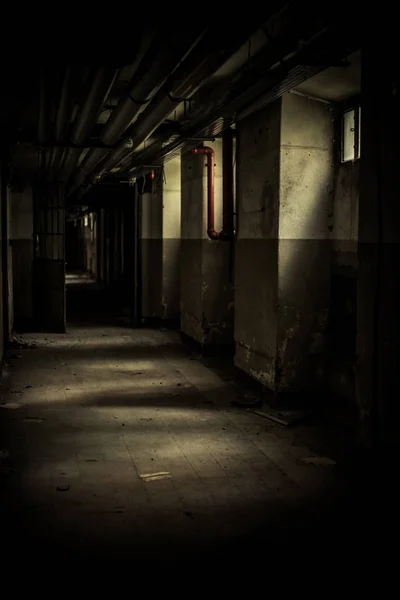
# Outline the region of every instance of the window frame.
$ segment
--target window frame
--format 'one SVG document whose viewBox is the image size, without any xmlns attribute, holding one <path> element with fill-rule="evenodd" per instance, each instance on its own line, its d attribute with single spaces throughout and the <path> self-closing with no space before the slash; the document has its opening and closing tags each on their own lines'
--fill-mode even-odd
<svg viewBox="0 0 400 600">
<path fill-rule="evenodd" d="M 361 125 L 361 103 L 359 97 L 355 97 L 342 105 L 341 110 L 340 151 L 340 159 L 341 163 L 354 162 L 360 158 L 361 152 L 361 141 L 360 137 Z M 344 115 L 350 111 L 354 111 L 354 131 L 353 158 L 348 159 L 344 159 L 344 149 L 345 133 L 344 124 L 345 122 Z"/>
</svg>

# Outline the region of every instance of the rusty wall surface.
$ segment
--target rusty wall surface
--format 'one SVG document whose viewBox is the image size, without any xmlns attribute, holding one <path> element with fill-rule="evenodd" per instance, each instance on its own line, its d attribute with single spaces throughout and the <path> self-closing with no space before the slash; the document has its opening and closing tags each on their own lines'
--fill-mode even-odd
<svg viewBox="0 0 400 600">
<path fill-rule="evenodd" d="M 235 253 L 235 365 L 242 370 L 268 386 L 274 387 L 275 381 L 278 287 L 278 230 L 279 208 L 279 174 L 281 99 L 261 111 L 252 115 L 237 125 L 237 197 L 238 229 Z"/>
<path fill-rule="evenodd" d="M 181 158 L 182 195 L 182 215 L 181 230 L 182 238 L 181 277 L 181 331 L 202 345 L 215 344 L 231 344 L 233 340 L 233 299 L 231 249 L 231 244 L 225 242 L 209 240 L 207 236 L 207 156 L 187 154 Z M 215 143 L 207 142 L 215 151 L 215 229 L 220 232 L 222 225 L 222 142 L 218 139 Z"/>
<path fill-rule="evenodd" d="M 282 101 L 280 169 L 278 284 L 277 386 L 282 390 L 295 391 L 322 385 L 324 376 L 325 350 L 325 338 L 330 296 L 330 282 L 331 242 L 330 235 L 333 193 L 333 145 L 334 127 L 332 111 L 326 104 L 293 94 L 286 94 Z"/>
</svg>

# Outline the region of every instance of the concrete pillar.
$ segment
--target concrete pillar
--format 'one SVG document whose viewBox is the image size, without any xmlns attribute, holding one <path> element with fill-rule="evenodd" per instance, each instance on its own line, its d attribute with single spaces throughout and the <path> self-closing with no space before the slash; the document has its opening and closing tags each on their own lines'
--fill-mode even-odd
<svg viewBox="0 0 400 600">
<path fill-rule="evenodd" d="M 400 327 L 399 319 L 400 285 L 400 237 L 399 224 L 400 220 L 399 149 L 399 83 L 394 48 L 396 37 L 388 31 L 379 45 L 363 46 L 362 65 L 361 159 L 358 244 L 359 271 L 358 276 L 357 331 L 357 397 L 361 415 L 360 440 L 367 445 L 374 443 L 385 445 L 398 444 L 399 401 L 400 385 L 398 376 Z"/>
<path fill-rule="evenodd" d="M 333 201 L 332 228 L 332 272 L 330 309 L 328 333 L 329 340 L 328 349 L 327 388 L 336 400 L 344 398 L 347 402 L 347 408 L 356 414 L 355 389 L 356 336 L 357 322 L 357 283 L 358 261 L 357 251 L 360 160 L 341 162 L 340 147 L 337 143 L 335 166 L 335 179 Z M 341 115 L 338 115 L 337 126 L 341 126 Z"/>
<path fill-rule="evenodd" d="M 161 300 L 162 308 L 162 319 L 175 320 L 179 319 L 180 313 L 180 271 L 181 249 L 181 158 L 179 156 L 165 164 L 164 171 L 163 193 L 162 246 L 162 296 Z"/>
<path fill-rule="evenodd" d="M 106 245 L 105 222 L 105 209 L 100 209 L 97 214 L 98 218 L 98 274 L 98 278 L 99 282 L 104 283 L 105 281 L 106 268 L 105 264 L 106 258 Z"/>
<path fill-rule="evenodd" d="M 231 345 L 233 341 L 233 315 L 232 248 L 230 243 L 210 240 L 207 236 L 207 156 L 188 153 L 182 156 L 182 225 L 181 229 L 182 241 L 181 276 L 181 332 L 204 347 L 211 345 Z M 213 143 L 206 142 L 215 152 L 215 227 L 218 232 L 222 227 L 222 141 L 218 140 Z"/>
<path fill-rule="evenodd" d="M 33 284 L 32 269 L 34 252 L 33 237 L 33 198 L 31 186 L 12 189 L 11 196 L 11 212 L 13 263 L 13 288 L 14 310 L 14 324 L 16 329 L 20 331 L 28 330 L 32 327 L 33 311 Z"/>
<path fill-rule="evenodd" d="M 315 386 L 322 374 L 323 337 L 329 302 L 330 260 L 329 220 L 332 198 L 333 168 L 333 121 L 329 110 L 324 104 L 296 95 L 288 94 L 237 125 L 237 164 L 238 238 L 236 252 L 235 291 L 235 365 L 274 391 L 294 391 Z"/>
<path fill-rule="evenodd" d="M 5 343 L 11 339 L 14 325 L 13 286 L 13 270 L 12 241 L 11 218 L 11 189 L 9 183 L 9 176 L 6 169 L 1 168 L 1 223 L 2 245 L 2 292 L 3 336 Z"/>
<path fill-rule="evenodd" d="M 42 329 L 48 331 L 65 332 L 66 319 L 65 310 L 65 208 L 64 187 L 60 184 L 44 184 L 35 186 L 34 190 L 35 222 L 35 233 L 37 237 L 35 247 L 35 254 L 33 275 L 34 287 L 34 316 L 38 326 Z"/>
<path fill-rule="evenodd" d="M 162 180 L 156 180 L 152 182 L 152 191 L 141 194 L 141 262 L 142 284 L 142 318 L 147 321 L 170 320 L 175 320 L 179 318 L 180 308 L 180 254 L 181 204 L 181 162 L 179 156 L 165 164 Z"/>
<path fill-rule="evenodd" d="M 280 147 L 281 99 L 237 124 L 237 239 L 235 255 L 235 365 L 240 369 L 267 386 L 273 388 L 275 384 L 278 292 L 278 251 Z"/>
<path fill-rule="evenodd" d="M 332 112 L 326 104 L 297 95 L 288 93 L 282 99 L 280 158 L 279 227 L 278 268 L 278 321 L 276 387 L 279 391 L 313 389 L 323 384 L 324 375 L 325 334 L 330 300 L 331 258 L 331 244 L 330 233 L 333 185 L 333 151 L 334 125 Z"/>
</svg>

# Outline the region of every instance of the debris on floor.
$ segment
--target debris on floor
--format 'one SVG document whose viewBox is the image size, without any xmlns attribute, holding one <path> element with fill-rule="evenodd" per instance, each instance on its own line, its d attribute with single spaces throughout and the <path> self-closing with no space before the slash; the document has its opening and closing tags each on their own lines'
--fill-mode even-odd
<svg viewBox="0 0 400 600">
<path fill-rule="evenodd" d="M 21 408 L 22 405 L 18 403 L 14 402 L 9 402 L 5 403 L 1 403 L 0 405 L 0 408 L 11 409 L 16 409 Z"/>
<path fill-rule="evenodd" d="M 44 422 L 45 419 L 36 417 L 25 417 L 24 416 L 23 421 L 29 422 L 40 423 Z"/>
<path fill-rule="evenodd" d="M 266 407 L 265 410 L 256 410 L 248 409 L 250 412 L 284 426 L 291 426 L 300 421 L 310 416 L 311 415 L 310 411 L 302 410 L 275 410 L 269 407 Z"/>
<path fill-rule="evenodd" d="M 171 476 L 169 472 L 156 472 L 158 473 L 141 474 L 140 476 L 143 480 L 147 482 L 154 481 L 162 479 L 167 479 L 171 478 Z"/>
<path fill-rule="evenodd" d="M 35 349 L 39 348 L 39 345 L 35 342 L 28 342 L 23 338 L 19 336 L 14 336 L 11 340 L 9 344 L 9 348 L 14 349 Z"/>
<path fill-rule="evenodd" d="M 242 396 L 238 396 L 237 399 L 232 400 L 230 404 L 233 406 L 243 408 L 258 407 L 262 405 L 262 401 L 261 399 L 254 396 L 248 395 L 246 394 Z"/>
<path fill-rule="evenodd" d="M 302 462 L 306 464 L 311 464 L 315 466 L 329 466 L 336 465 L 336 461 L 328 457 L 320 456 L 315 456 L 313 457 L 307 457 L 302 459 L 301 462 Z"/>
</svg>

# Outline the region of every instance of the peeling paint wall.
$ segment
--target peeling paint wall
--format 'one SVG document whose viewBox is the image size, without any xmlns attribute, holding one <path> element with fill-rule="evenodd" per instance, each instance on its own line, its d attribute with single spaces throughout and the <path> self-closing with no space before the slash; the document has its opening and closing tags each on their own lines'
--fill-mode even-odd
<svg viewBox="0 0 400 600">
<path fill-rule="evenodd" d="M 153 188 L 151 193 L 145 193 L 140 196 L 142 221 L 141 226 L 142 283 L 142 318 L 173 319 L 178 319 L 180 308 L 180 255 L 181 205 L 181 191 L 180 156 L 166 163 L 162 179 L 153 182 Z"/>
<path fill-rule="evenodd" d="M 162 317 L 166 319 L 178 319 L 180 314 L 180 273 L 181 227 L 181 158 L 179 156 L 165 164 L 164 170 L 162 220 Z"/>
<path fill-rule="evenodd" d="M 330 281 L 331 245 L 330 232 L 333 196 L 333 148 L 334 124 L 332 112 L 326 104 L 297 95 L 288 93 L 282 98 L 280 166 L 279 234 L 278 268 L 279 278 L 278 289 L 279 305 L 277 345 L 277 386 L 282 390 L 291 390 L 313 388 L 323 383 L 325 356 L 325 338 L 330 296 Z"/>
<path fill-rule="evenodd" d="M 182 224 L 181 228 L 182 242 L 181 269 L 181 331 L 202 345 L 215 344 L 231 344 L 233 336 L 233 318 L 232 247 L 230 243 L 209 240 L 207 236 L 207 156 L 187 154 L 182 156 Z M 218 232 L 222 227 L 222 141 L 218 139 L 215 143 L 206 143 L 213 148 L 215 153 L 215 227 Z"/>
<path fill-rule="evenodd" d="M 355 372 L 357 319 L 358 231 L 359 182 L 360 160 L 342 163 L 338 155 L 335 171 L 335 179 L 332 228 L 332 272 L 329 329 L 328 367 L 327 380 L 329 390 L 336 396 L 347 400 L 355 405 Z"/>
<path fill-rule="evenodd" d="M 294 391 L 319 385 L 324 373 L 325 334 L 329 304 L 331 247 L 330 233 L 333 183 L 333 117 L 327 105 L 293 94 L 287 95 L 237 125 L 238 156 L 237 161 L 238 240 L 236 250 L 235 293 L 235 365 L 270 388 L 284 391 Z"/>
<path fill-rule="evenodd" d="M 142 277 L 142 314 L 143 318 L 161 318 L 162 312 L 162 186 L 158 184 L 154 184 L 152 193 L 145 193 L 140 196 L 141 208 L 141 255 L 142 263 L 141 267 Z"/>
<path fill-rule="evenodd" d="M 270 387 L 274 387 L 275 379 L 278 291 L 278 240 L 280 140 L 281 107 L 282 101 L 278 100 L 261 111 L 254 114 L 237 124 L 237 194 L 238 232 L 235 253 L 235 365 L 239 368 Z"/>
</svg>

